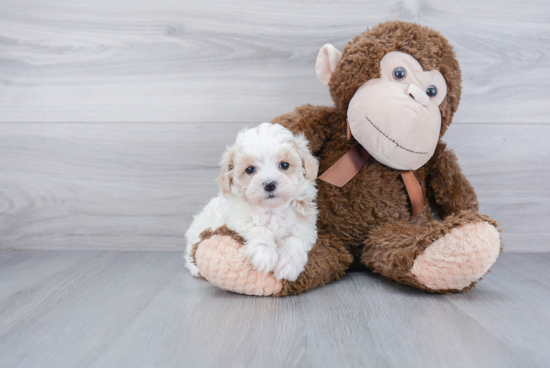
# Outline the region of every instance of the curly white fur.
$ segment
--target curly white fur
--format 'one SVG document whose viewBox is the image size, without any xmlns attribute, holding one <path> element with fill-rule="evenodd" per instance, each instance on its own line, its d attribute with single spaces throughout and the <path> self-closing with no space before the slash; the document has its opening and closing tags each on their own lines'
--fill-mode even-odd
<svg viewBox="0 0 550 368">
<path fill-rule="evenodd" d="M 317 214 L 315 199 L 317 191 L 314 184 L 318 169 L 318 161 L 309 152 L 307 139 L 302 135 L 295 136 L 287 129 L 277 124 L 264 123 L 256 127 L 239 132 L 236 142 L 233 146 L 229 147 L 222 160 L 222 172 L 218 180 L 222 191 L 196 216 L 186 233 L 187 247 L 185 254 L 186 266 L 195 277 L 200 272 L 189 256 L 193 245 L 200 241 L 200 233 L 209 228 L 214 230 L 225 224 L 245 238 L 244 252 L 256 269 L 266 273 L 273 271 L 276 278 L 295 281 L 304 268 L 307 261 L 307 254 L 317 240 L 316 220 Z M 266 183 L 275 183 L 276 187 L 273 191 L 266 190 Z M 289 168 L 284 170 L 281 166 L 282 161 L 289 163 Z M 251 175 L 245 171 L 250 167 L 254 167 L 254 171 Z"/>
</svg>

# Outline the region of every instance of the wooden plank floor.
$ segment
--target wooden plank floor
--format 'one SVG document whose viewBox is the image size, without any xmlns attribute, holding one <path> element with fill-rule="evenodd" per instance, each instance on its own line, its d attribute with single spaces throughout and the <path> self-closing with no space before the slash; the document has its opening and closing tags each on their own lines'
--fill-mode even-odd
<svg viewBox="0 0 550 368">
<path fill-rule="evenodd" d="M 263 298 L 238 295 L 218 289 L 206 282 L 193 278 L 184 270 L 180 252 L 53 251 L 20 250 L 0 250 L 0 367 L 269 367 L 334 366 L 390 367 L 547 367 L 550 360 L 550 254 L 503 254 L 486 278 L 471 292 L 449 296 L 428 294 L 391 282 L 371 273 L 350 273 L 342 280 L 300 296 L 281 298 Z"/>
</svg>

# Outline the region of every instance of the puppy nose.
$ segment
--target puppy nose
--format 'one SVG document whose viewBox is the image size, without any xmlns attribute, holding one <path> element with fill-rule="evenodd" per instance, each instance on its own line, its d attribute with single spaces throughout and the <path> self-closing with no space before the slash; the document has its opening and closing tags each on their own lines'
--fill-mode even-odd
<svg viewBox="0 0 550 368">
<path fill-rule="evenodd" d="M 274 181 L 263 182 L 264 189 L 265 191 L 270 192 L 274 191 L 276 188 L 276 182 Z"/>
<path fill-rule="evenodd" d="M 410 97 L 411 97 L 417 102 L 424 106 L 427 106 L 429 102 L 429 98 L 425 91 L 424 91 L 414 84 L 410 84 L 407 92 Z"/>
</svg>

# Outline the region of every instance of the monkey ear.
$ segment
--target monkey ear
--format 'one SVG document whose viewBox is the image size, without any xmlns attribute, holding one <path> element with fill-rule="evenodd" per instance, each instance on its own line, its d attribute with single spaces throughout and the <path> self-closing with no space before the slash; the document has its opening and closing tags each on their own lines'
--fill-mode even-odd
<svg viewBox="0 0 550 368">
<path fill-rule="evenodd" d="M 333 71 L 335 70 L 341 59 L 342 53 L 338 50 L 331 44 L 325 44 L 321 49 L 318 54 L 315 67 L 317 76 L 320 81 L 327 87 Z"/>
<path fill-rule="evenodd" d="M 301 135 L 296 136 L 294 142 L 298 153 L 302 161 L 303 166 L 305 171 L 305 176 L 308 180 L 313 182 L 316 178 L 318 173 L 319 167 L 319 163 L 317 158 L 312 155 L 309 149 L 307 140 L 302 133 Z"/>
<path fill-rule="evenodd" d="M 222 168 L 221 172 L 219 176 L 216 180 L 221 190 L 224 195 L 231 193 L 231 188 L 232 180 L 233 176 L 234 162 L 236 151 L 236 147 L 232 146 L 225 152 L 222 158 L 221 164 Z"/>
</svg>

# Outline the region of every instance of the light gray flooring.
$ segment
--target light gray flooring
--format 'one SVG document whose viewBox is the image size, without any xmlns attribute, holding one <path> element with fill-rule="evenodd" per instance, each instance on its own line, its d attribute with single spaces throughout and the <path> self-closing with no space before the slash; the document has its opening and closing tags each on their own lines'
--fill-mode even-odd
<svg viewBox="0 0 550 368">
<path fill-rule="evenodd" d="M 391 282 L 371 273 L 350 273 L 341 280 L 300 296 L 281 298 L 248 297 L 220 290 L 206 282 L 192 278 L 184 268 L 180 252 L 149 252 L 0 250 L 0 367 L 293 367 L 297 366 L 334 367 L 548 367 L 550 358 L 550 254 L 502 254 L 490 274 L 471 292 L 452 295 L 431 295 Z"/>
</svg>

